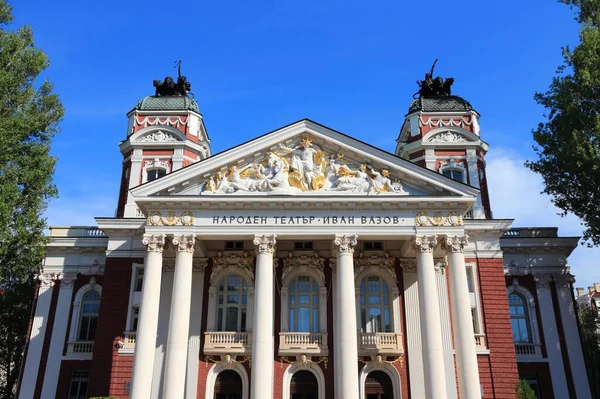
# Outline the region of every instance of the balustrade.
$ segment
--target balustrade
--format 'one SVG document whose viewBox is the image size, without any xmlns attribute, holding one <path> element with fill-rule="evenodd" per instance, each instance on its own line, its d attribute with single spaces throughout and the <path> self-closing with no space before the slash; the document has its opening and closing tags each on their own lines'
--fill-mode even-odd
<svg viewBox="0 0 600 399">
<path fill-rule="evenodd" d="M 358 333 L 358 347 L 359 355 L 382 354 L 403 354 L 402 334 L 396 333 Z"/>
<path fill-rule="evenodd" d="M 285 355 L 304 354 L 327 355 L 327 333 L 315 333 L 293 332 L 280 332 L 279 355 Z"/>
<path fill-rule="evenodd" d="M 232 354 L 245 354 L 250 352 L 252 340 L 251 339 L 251 333 L 241 332 L 205 332 L 204 354 L 223 354 L 227 353 Z"/>
<path fill-rule="evenodd" d="M 93 353 L 94 345 L 94 341 L 85 341 L 81 342 L 68 342 L 67 355 L 90 355 Z"/>
<path fill-rule="evenodd" d="M 541 345 L 536 344 L 522 343 L 516 343 L 515 345 L 515 349 L 517 356 L 540 356 L 541 354 Z"/>
</svg>

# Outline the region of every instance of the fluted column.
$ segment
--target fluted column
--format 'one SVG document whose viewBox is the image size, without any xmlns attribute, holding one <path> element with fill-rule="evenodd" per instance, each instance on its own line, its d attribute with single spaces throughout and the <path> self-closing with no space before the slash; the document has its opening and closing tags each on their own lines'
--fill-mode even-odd
<svg viewBox="0 0 600 399">
<path fill-rule="evenodd" d="M 166 235 L 144 235 L 143 242 L 147 247 L 148 252 L 146 257 L 138 326 L 132 376 L 132 382 L 131 399 L 149 399 L 151 392 L 157 331 L 160 293 L 162 273 L 163 251 Z"/>
<path fill-rule="evenodd" d="M 168 330 L 165 367 L 163 399 L 184 398 L 187 360 L 191 299 L 193 254 L 195 241 L 195 235 L 189 235 L 175 236 L 172 241 L 176 248 L 176 254 L 175 269 Z"/>
<path fill-rule="evenodd" d="M 252 360 L 251 399 L 267 399 L 273 397 L 273 325 L 274 321 L 273 296 L 273 256 L 275 249 L 276 235 L 256 235 L 254 240 L 256 255 L 255 292 L 252 341 Z"/>
<path fill-rule="evenodd" d="M 478 369 L 477 357 L 471 309 L 470 297 L 468 288 L 464 252 L 464 248 L 468 243 L 468 236 L 450 236 L 446 235 L 444 240 L 449 266 L 451 314 L 454 330 L 455 353 L 459 388 L 459 398 L 464 399 L 481 399 L 481 392 Z"/>
<path fill-rule="evenodd" d="M 60 369 L 61 361 L 67 329 L 69 315 L 71 307 L 74 282 L 78 276 L 74 273 L 61 274 L 58 278 L 60 280 L 58 301 L 56 306 L 54 322 L 43 383 L 41 398 L 55 398 L 56 392 Z"/>
<path fill-rule="evenodd" d="M 27 355 L 20 388 L 19 399 L 28 399 L 33 398 L 39 368 L 49 311 L 53 287 L 58 276 L 57 274 L 43 273 L 35 277 L 40 281 L 37 298 L 35 311 L 30 334 Z"/>
<path fill-rule="evenodd" d="M 444 358 L 441 323 L 435 276 L 435 270 L 433 254 L 433 250 L 438 238 L 434 235 L 419 235 L 414 238 L 414 244 L 417 254 L 417 266 L 419 301 L 419 310 L 421 325 L 421 335 L 426 398 L 430 399 L 447 398 L 446 389 Z"/>
<path fill-rule="evenodd" d="M 336 253 L 336 285 L 337 291 L 335 307 L 337 317 L 335 329 L 337 329 L 336 341 L 334 345 L 335 356 L 338 360 L 336 364 L 336 371 L 337 386 L 336 399 L 357 399 L 359 395 L 358 370 L 357 363 L 357 327 L 353 257 L 354 249 L 357 243 L 357 235 L 335 235 L 334 246 Z"/>
</svg>

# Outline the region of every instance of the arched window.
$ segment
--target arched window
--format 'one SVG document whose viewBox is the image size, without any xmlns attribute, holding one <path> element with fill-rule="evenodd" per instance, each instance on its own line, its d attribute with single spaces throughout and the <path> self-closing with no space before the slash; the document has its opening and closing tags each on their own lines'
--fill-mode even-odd
<svg viewBox="0 0 600 399">
<path fill-rule="evenodd" d="M 222 279 L 218 285 L 217 300 L 217 331 L 246 332 L 246 314 L 247 308 L 248 286 L 246 280 L 240 276 L 234 275 L 229 275 Z"/>
<path fill-rule="evenodd" d="M 445 162 L 441 162 L 439 168 L 439 172 L 445 176 L 460 182 L 466 183 L 466 169 L 464 165 L 464 161 L 457 161 L 452 158 Z"/>
<path fill-rule="evenodd" d="M 390 314 L 390 295 L 387 283 L 380 276 L 369 276 L 360 281 L 360 298 L 361 332 L 373 333 L 378 332 L 391 332 L 392 328 Z"/>
<path fill-rule="evenodd" d="M 509 309 L 511 320 L 511 324 L 514 343 L 533 343 L 531 329 L 529 319 L 528 308 L 527 303 L 521 295 L 517 293 L 511 293 L 508 298 L 509 302 Z"/>
<path fill-rule="evenodd" d="M 81 312 L 79 325 L 79 329 L 77 337 L 77 341 L 94 341 L 97 328 L 97 324 L 101 297 L 99 292 L 95 290 L 89 290 L 84 296 L 82 302 Z"/>
<path fill-rule="evenodd" d="M 449 177 L 452 179 L 462 182 L 463 180 L 463 172 L 459 170 L 453 169 L 447 169 L 442 172 L 442 173 L 444 176 Z"/>
<path fill-rule="evenodd" d="M 290 282 L 289 291 L 289 332 L 319 332 L 319 287 L 317 281 L 308 276 L 299 276 Z"/>
</svg>

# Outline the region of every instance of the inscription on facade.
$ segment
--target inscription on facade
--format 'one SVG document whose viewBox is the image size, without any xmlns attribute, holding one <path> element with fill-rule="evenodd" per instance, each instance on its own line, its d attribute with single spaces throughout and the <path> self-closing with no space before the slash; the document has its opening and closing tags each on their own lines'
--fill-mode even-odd
<svg viewBox="0 0 600 399">
<path fill-rule="evenodd" d="M 398 225 L 403 223 L 406 219 L 395 216 L 307 216 L 247 216 L 218 215 L 220 216 L 213 216 L 212 221 L 212 225 Z"/>
</svg>

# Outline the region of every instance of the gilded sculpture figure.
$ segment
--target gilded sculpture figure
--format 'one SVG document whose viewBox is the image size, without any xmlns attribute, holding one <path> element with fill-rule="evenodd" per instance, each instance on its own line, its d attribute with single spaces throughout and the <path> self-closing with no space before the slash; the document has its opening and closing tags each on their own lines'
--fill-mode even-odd
<svg viewBox="0 0 600 399">
<path fill-rule="evenodd" d="M 250 163 L 244 166 L 234 165 L 218 171 L 204 182 L 203 192 L 229 194 L 239 192 L 265 192 L 277 194 L 290 194 L 306 192 L 329 191 L 352 193 L 393 193 L 401 195 L 407 195 L 398 181 L 392 182 L 388 169 L 375 170 L 371 165 L 364 164 L 343 163 L 344 155 L 340 153 L 327 155 L 325 151 L 313 143 L 309 137 L 305 137 L 296 145 L 291 147 L 281 143 L 277 146 L 279 150 L 269 151 L 261 162 Z"/>
</svg>

